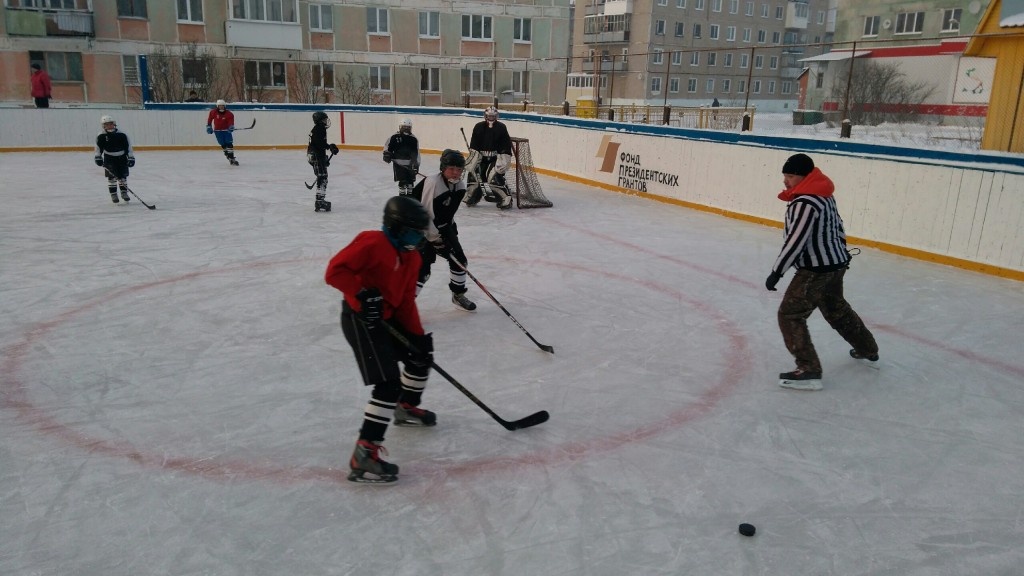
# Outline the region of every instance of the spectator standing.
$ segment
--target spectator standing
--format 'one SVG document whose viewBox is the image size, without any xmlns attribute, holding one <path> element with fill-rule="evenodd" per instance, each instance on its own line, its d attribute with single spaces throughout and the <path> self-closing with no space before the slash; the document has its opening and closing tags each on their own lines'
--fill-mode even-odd
<svg viewBox="0 0 1024 576">
<path fill-rule="evenodd" d="M 30 79 L 31 89 L 31 94 L 37 108 L 49 108 L 49 101 L 52 97 L 52 89 L 50 77 L 46 71 L 41 69 L 40 63 L 32 63 L 31 66 L 32 71 Z"/>
</svg>

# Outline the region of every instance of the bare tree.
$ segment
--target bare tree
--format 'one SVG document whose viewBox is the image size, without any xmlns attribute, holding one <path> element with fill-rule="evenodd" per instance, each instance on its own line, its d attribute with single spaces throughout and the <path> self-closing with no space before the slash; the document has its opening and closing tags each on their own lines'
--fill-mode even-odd
<svg viewBox="0 0 1024 576">
<path fill-rule="evenodd" d="M 200 98 L 206 101 L 219 97 L 227 85 L 227 80 L 212 53 L 193 42 L 170 47 L 162 46 L 153 51 L 149 56 L 149 80 L 151 92 L 151 99 L 155 102 L 177 102 L 184 101 L 190 91 L 194 90 Z"/>
<path fill-rule="evenodd" d="M 237 100 L 247 102 L 263 102 L 268 95 L 266 87 L 259 82 L 256 69 L 257 62 L 241 61 L 231 61 L 231 83 Z"/>
<path fill-rule="evenodd" d="M 335 95 L 338 102 L 349 104 L 384 104 L 386 101 L 386 96 L 374 92 L 370 85 L 369 77 L 361 75 L 357 76 L 351 72 L 347 72 L 344 77 L 337 79 L 335 86 Z"/>
<path fill-rule="evenodd" d="M 318 63 L 297 63 L 294 68 L 294 73 L 291 77 L 289 92 L 291 99 L 296 102 L 313 104 L 328 101 L 327 87 L 333 86 L 334 82 L 333 65 Z"/>
<path fill-rule="evenodd" d="M 906 74 L 901 71 L 899 63 L 879 63 L 864 59 L 854 61 L 853 74 L 848 82 L 846 73 L 840 72 L 837 81 L 832 85 L 831 95 L 841 109 L 847 110 L 847 117 L 855 124 L 876 125 L 886 122 L 902 123 L 915 121 L 919 114 L 920 106 L 935 92 L 935 86 L 923 81 L 916 82 L 909 80 Z"/>
</svg>

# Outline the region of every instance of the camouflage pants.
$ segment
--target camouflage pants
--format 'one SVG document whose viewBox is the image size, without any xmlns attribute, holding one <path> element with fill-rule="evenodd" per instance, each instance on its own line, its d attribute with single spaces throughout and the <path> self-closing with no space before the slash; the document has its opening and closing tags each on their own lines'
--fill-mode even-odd
<svg viewBox="0 0 1024 576">
<path fill-rule="evenodd" d="M 807 319 L 816 309 L 820 310 L 825 320 L 857 351 L 867 355 L 877 354 L 878 348 L 873 336 L 856 313 L 845 299 L 843 293 L 843 279 L 847 269 L 841 269 L 832 272 L 818 273 L 805 270 L 798 270 L 786 291 L 778 311 L 778 321 L 786 347 L 793 356 L 798 369 L 813 372 L 822 372 L 821 364 L 813 345 L 807 325 Z"/>
</svg>

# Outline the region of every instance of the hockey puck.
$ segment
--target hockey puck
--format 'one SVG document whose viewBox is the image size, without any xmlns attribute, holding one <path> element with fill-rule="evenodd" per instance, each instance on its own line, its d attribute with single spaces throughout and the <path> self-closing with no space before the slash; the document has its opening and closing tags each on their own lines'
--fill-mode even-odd
<svg viewBox="0 0 1024 576">
<path fill-rule="evenodd" d="M 752 524 L 747 523 L 743 523 L 739 525 L 739 533 L 745 536 L 750 537 L 754 536 L 756 529 Z"/>
</svg>

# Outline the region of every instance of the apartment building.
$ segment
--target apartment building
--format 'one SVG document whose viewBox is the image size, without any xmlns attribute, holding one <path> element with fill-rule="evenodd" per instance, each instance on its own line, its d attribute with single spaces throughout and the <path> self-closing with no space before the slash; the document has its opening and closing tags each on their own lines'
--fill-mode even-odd
<svg viewBox="0 0 1024 576">
<path fill-rule="evenodd" d="M 973 34 L 990 0 L 842 0 L 837 4 L 836 42 L 864 42 L 873 46 L 907 45 L 916 39 L 952 37 Z"/>
<path fill-rule="evenodd" d="M 39 63 L 53 79 L 53 105 L 141 104 L 140 55 L 148 70 L 151 101 L 181 101 L 194 89 L 203 100 L 309 103 L 342 102 L 412 105 L 532 101 L 540 103 L 560 103 L 564 100 L 570 25 L 570 0 L 519 0 L 514 2 L 445 0 L 388 1 L 310 0 L 4 0 L 0 34 L 0 105 L 29 105 L 29 64 Z"/>
<path fill-rule="evenodd" d="M 798 102 L 798 80 L 805 66 L 798 60 L 824 50 L 818 44 L 831 42 L 835 22 L 829 16 L 829 0 L 578 0 L 573 29 L 573 58 L 567 94 L 597 98 L 604 104 L 667 104 L 675 106 L 709 105 L 716 99 L 724 106 L 756 106 L 759 111 L 788 111 Z"/>
</svg>

